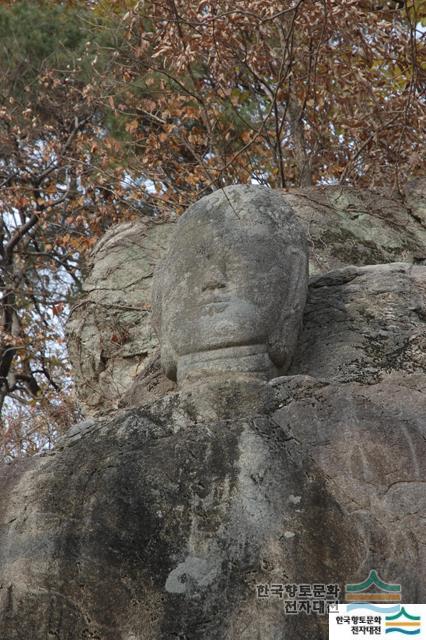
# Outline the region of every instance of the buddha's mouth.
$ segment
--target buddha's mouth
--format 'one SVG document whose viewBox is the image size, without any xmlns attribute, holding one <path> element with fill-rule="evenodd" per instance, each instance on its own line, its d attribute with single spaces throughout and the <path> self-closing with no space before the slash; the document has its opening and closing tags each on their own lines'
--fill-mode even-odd
<svg viewBox="0 0 426 640">
<path fill-rule="evenodd" d="M 223 305 L 228 305 L 230 301 L 230 297 L 224 297 L 220 296 L 222 297 L 206 298 L 205 300 L 201 300 L 197 306 L 201 308 L 203 308 L 209 306 Z"/>
<path fill-rule="evenodd" d="M 225 310 L 229 305 L 229 301 L 209 301 L 211 302 L 206 302 L 199 305 L 200 310 L 212 314 L 221 312 Z"/>
</svg>

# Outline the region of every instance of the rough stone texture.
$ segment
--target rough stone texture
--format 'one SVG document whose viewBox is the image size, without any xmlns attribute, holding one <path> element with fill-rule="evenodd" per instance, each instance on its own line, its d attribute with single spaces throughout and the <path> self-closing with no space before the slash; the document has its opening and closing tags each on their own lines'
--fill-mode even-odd
<svg viewBox="0 0 426 640">
<path fill-rule="evenodd" d="M 5 640 L 89 640 L 254 640 L 327 640 L 327 618 L 310 615 L 285 616 L 280 600 L 257 600 L 255 584 L 324 582 L 344 584 L 364 579 L 373 566 L 389 581 L 402 583 L 403 602 L 425 602 L 426 590 L 424 579 L 426 531 L 424 527 L 426 443 L 426 375 L 394 375 L 372 385 L 330 383 L 305 376 L 290 376 L 267 383 L 228 382 L 171 395 L 139 409 L 123 411 L 112 418 L 82 423 L 69 433 L 53 455 L 1 467 L 0 524 L 0 637 Z M 238 411 L 231 405 L 238 398 Z"/>
<path fill-rule="evenodd" d="M 426 178 L 419 177 L 407 183 L 404 188 L 404 196 L 391 195 L 372 190 L 361 190 L 349 187 L 324 186 L 293 190 L 286 193 L 286 197 L 307 231 L 310 248 L 310 274 L 321 273 L 348 265 L 364 265 L 403 261 L 416 263 L 426 260 Z"/>
<path fill-rule="evenodd" d="M 327 618 L 311 615 L 285 616 L 280 599 L 257 600 L 255 584 L 298 583 L 345 583 L 362 581 L 374 567 L 387 582 L 401 583 L 403 602 L 425 603 L 426 535 L 426 374 L 424 364 L 426 266 L 396 264 L 338 270 L 312 280 L 298 358 L 308 375 L 290 375 L 267 382 L 239 377 L 229 380 L 200 381 L 189 390 L 171 394 L 140 407 L 76 425 L 51 454 L 0 467 L 0 639 L 9 640 L 327 640 Z"/>
<path fill-rule="evenodd" d="M 153 285 L 153 325 L 161 343 L 161 363 L 168 378 L 186 384 L 194 379 L 226 373 L 243 372 L 268 379 L 288 370 L 298 338 L 306 298 L 308 274 L 307 240 L 302 228 L 283 194 L 261 186 L 233 185 L 217 191 L 203 198 L 189 208 L 179 220 L 165 256 L 156 268 Z"/>
<path fill-rule="evenodd" d="M 132 222 L 115 226 L 98 243 L 91 257 L 88 276 L 83 285 L 83 296 L 71 311 L 67 327 L 69 353 L 74 368 L 78 395 L 87 413 L 105 413 L 117 407 L 138 373 L 143 370 L 146 359 L 158 345 L 150 320 L 152 270 L 167 246 L 169 234 L 174 227 L 173 223 L 149 224 Z"/>
<path fill-rule="evenodd" d="M 149 308 L 144 308 L 141 314 L 130 309 L 124 314 L 116 306 L 126 302 L 124 292 L 127 285 L 141 277 L 140 286 L 136 284 L 131 306 L 150 303 L 151 272 L 161 256 L 173 226 L 170 222 L 160 231 L 157 226 L 146 238 L 144 226 L 136 226 L 126 223 L 117 227 L 102 240 L 93 257 L 93 265 L 82 304 L 78 304 L 71 314 L 70 329 L 70 354 L 76 374 L 79 397 L 89 413 L 97 413 L 121 406 L 138 404 L 162 395 L 174 387 L 152 363 L 158 342 L 151 328 L 151 316 Z M 347 187 L 320 187 L 296 190 L 284 193 L 307 232 L 311 252 L 310 274 L 321 273 L 348 265 L 365 265 L 401 261 L 422 264 L 426 258 L 426 178 L 417 177 L 403 186 L 403 197 L 366 190 L 362 191 Z M 148 266 L 139 251 L 136 261 L 133 251 L 129 256 L 129 242 L 147 249 Z M 113 252 L 108 250 L 112 240 Z"/>
<path fill-rule="evenodd" d="M 382 380 L 385 375 L 397 371 L 409 373 L 421 372 L 426 373 L 426 266 L 401 263 L 360 267 L 349 267 L 311 278 L 307 304 L 304 316 L 304 326 L 290 373 L 299 373 L 341 382 L 355 381 L 368 384 Z"/>
<path fill-rule="evenodd" d="M 424 228 L 426 223 L 426 177 L 419 176 L 410 180 L 404 185 L 403 190 L 404 203 L 411 215 L 411 217 L 415 219 L 418 224 Z"/>
<path fill-rule="evenodd" d="M 409 373 L 426 372 L 426 266 L 407 263 L 393 263 L 361 267 L 346 267 L 323 275 L 313 276 L 310 281 L 302 331 L 290 370 L 290 374 L 303 374 L 340 382 L 357 382 L 368 384 L 379 381 L 387 374 L 397 371 Z M 123 399 L 123 406 L 139 406 L 151 398 L 158 398 L 174 388 L 167 386 L 167 380 L 161 371 L 159 353 L 152 361 L 149 375 L 142 374 L 136 379 Z"/>
<path fill-rule="evenodd" d="M 322 251 L 322 266 L 333 270 L 311 278 L 303 328 L 289 375 L 265 382 L 239 375 L 200 381 L 177 394 L 158 373 L 158 354 L 150 356 L 138 388 L 123 383 L 121 403 L 146 404 L 74 426 L 51 454 L 0 466 L 0 640 L 326 640 L 328 634 L 326 617 L 285 615 L 280 599 L 257 600 L 255 584 L 298 583 L 339 583 L 362 581 L 374 567 L 385 581 L 402 584 L 402 602 L 426 602 L 426 534 L 425 522 L 426 500 L 426 265 L 421 264 L 424 254 L 422 182 L 407 184 L 404 209 L 389 208 L 387 222 L 363 211 L 349 223 L 352 199 L 337 211 L 321 204 L 311 225 L 308 207 L 299 213 L 311 230 L 311 243 Z M 111 249 L 110 238 L 103 248 L 128 275 L 129 288 L 150 283 L 152 271 L 120 257 Z M 87 371 L 100 401 L 108 386 L 92 364 Z M 104 353 L 103 363 L 114 368 L 115 352 L 106 350 L 104 338 L 98 337 L 97 353 Z M 339 268 L 348 261 L 357 263 L 395 260 L 405 256 L 409 262 Z M 111 287 L 101 274 L 93 280 L 96 297 Z M 131 330 L 140 330 L 139 308 L 132 304 Z M 81 319 L 86 353 L 90 352 L 94 331 L 85 334 L 84 314 Z M 343 228 L 344 237 L 326 240 L 324 233 Z M 144 356 L 139 352 L 129 356 L 132 366 Z"/>
<path fill-rule="evenodd" d="M 129 407 L 140 406 L 153 400 L 158 399 L 171 392 L 176 390 L 176 383 L 167 378 L 161 366 L 160 348 L 158 346 L 153 352 L 150 358 L 144 364 L 144 368 L 135 378 L 127 391 L 123 396 L 120 402 L 120 407 Z"/>
</svg>

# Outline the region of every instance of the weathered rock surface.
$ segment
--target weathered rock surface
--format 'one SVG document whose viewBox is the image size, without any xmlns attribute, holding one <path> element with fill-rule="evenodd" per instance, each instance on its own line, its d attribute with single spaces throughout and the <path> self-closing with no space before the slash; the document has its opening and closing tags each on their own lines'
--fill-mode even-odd
<svg viewBox="0 0 426 640">
<path fill-rule="evenodd" d="M 426 221 L 426 176 L 418 176 L 411 179 L 403 186 L 403 197 L 404 203 L 413 218 L 424 228 Z"/>
<path fill-rule="evenodd" d="M 148 309 L 153 267 L 167 244 L 169 227 L 122 227 L 99 244 L 83 303 L 71 317 L 71 350 L 80 375 L 80 393 L 93 412 L 103 406 L 111 415 L 75 425 L 51 454 L 0 467 L 0 639 L 12 640 L 327 640 L 328 630 L 326 616 L 286 614 L 280 598 L 257 599 L 256 584 L 345 583 L 362 581 L 374 567 L 386 581 L 401 584 L 403 602 L 425 602 L 426 538 L 426 292 L 424 182 L 419 179 L 406 186 L 404 201 L 334 187 L 287 194 L 309 234 L 317 271 L 327 271 L 311 278 L 304 321 L 289 375 L 266 382 L 250 376 L 254 371 L 200 379 L 178 393 L 161 373 Z M 239 265 L 228 288 L 239 295 Z M 143 406 L 111 412 L 118 404 Z M 140 365 L 146 367 L 134 384 L 130 383 Z M 262 300 L 261 289 L 255 289 L 254 303 Z M 261 322 L 269 331 L 270 315 Z M 264 278 L 269 266 L 256 276 Z"/>
<path fill-rule="evenodd" d="M 84 298 L 72 311 L 69 327 L 69 352 L 76 374 L 76 384 L 79 397 L 89 414 L 106 412 L 119 406 L 126 406 L 147 401 L 173 389 L 173 385 L 152 365 L 159 343 L 152 329 L 150 308 L 152 276 L 155 266 L 165 251 L 174 224 L 157 225 L 147 231 L 145 226 L 126 223 L 111 230 L 94 251 L 89 279 L 86 283 Z M 349 265 L 369 265 L 401 261 L 422 265 L 426 259 L 426 178 L 418 177 L 405 184 L 403 197 L 347 187 L 318 187 L 288 191 L 284 195 L 307 231 L 310 248 L 310 275 L 322 273 Z"/>
<path fill-rule="evenodd" d="M 392 372 L 426 373 L 426 266 L 407 263 L 393 263 L 360 267 L 347 267 L 311 278 L 303 322 L 303 328 L 290 370 L 290 374 L 303 374 L 331 381 L 370 384 L 379 381 Z M 161 370 L 159 355 L 151 361 L 151 366 L 147 376 L 143 373 L 135 379 L 123 400 L 123 406 L 139 406 L 149 399 L 157 398 L 174 389 Z"/>
<path fill-rule="evenodd" d="M 67 328 L 69 353 L 75 373 L 78 396 L 87 413 L 106 413 L 116 408 L 158 343 L 150 322 L 152 270 L 167 246 L 170 231 L 175 226 L 171 223 L 149 224 L 132 222 L 118 225 L 110 230 L 97 245 L 91 257 L 88 276 L 83 285 L 83 296 L 71 311 Z"/>
<path fill-rule="evenodd" d="M 154 273 L 152 307 L 152 320 L 161 345 L 161 364 L 168 378 L 177 381 L 178 385 L 191 385 L 193 380 L 225 374 L 248 373 L 266 380 L 286 372 L 291 363 L 301 326 L 308 285 L 308 251 L 306 234 L 284 196 L 278 192 L 259 185 L 231 185 L 204 197 L 186 210 L 177 224 L 167 252 Z"/>
<path fill-rule="evenodd" d="M 310 244 L 310 274 L 321 273 L 348 265 L 367 265 L 401 261 L 414 263 L 426 260 L 426 178 L 419 177 L 405 185 L 403 198 L 396 194 L 391 195 L 372 190 L 361 190 L 349 187 L 341 187 L 329 186 L 290 190 L 286 196 L 307 231 Z"/>
<path fill-rule="evenodd" d="M 0 637 L 5 640 L 85 640 L 147 640 L 184 638 L 188 640 L 299 640 L 328 638 L 327 618 L 314 615 L 285 615 L 279 598 L 257 599 L 256 584 L 302 583 L 345 583 L 363 580 L 373 566 L 389 581 L 401 583 L 404 602 L 425 602 L 426 592 L 424 580 L 426 531 L 423 517 L 426 506 L 425 478 L 426 450 L 426 375 L 393 375 L 373 385 L 328 383 L 304 376 L 291 376 L 255 386 L 235 382 L 173 394 L 147 406 L 75 426 L 52 455 L 1 467 L 0 526 Z"/>
<path fill-rule="evenodd" d="M 341 382 L 358 382 L 368 384 L 382 380 L 386 375 L 395 371 L 410 373 L 421 372 L 426 374 L 426 266 L 401 263 L 360 267 L 348 267 L 311 278 L 307 305 L 305 309 L 303 330 L 290 373 L 298 373 Z"/>
</svg>

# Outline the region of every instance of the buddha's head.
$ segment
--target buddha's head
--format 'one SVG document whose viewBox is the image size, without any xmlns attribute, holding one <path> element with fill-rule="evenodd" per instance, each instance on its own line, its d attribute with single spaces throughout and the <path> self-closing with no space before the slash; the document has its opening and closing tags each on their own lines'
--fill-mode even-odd
<svg viewBox="0 0 426 640">
<path fill-rule="evenodd" d="M 307 293 L 308 261 L 307 241 L 304 232 L 284 196 L 265 187 L 239 185 L 227 187 L 203 198 L 188 209 L 178 222 L 167 253 L 154 274 L 153 297 L 153 323 L 160 340 L 162 365 L 168 377 L 181 382 L 194 377 L 218 374 L 246 373 L 267 379 L 284 373 L 290 365 L 301 323 Z"/>
</svg>

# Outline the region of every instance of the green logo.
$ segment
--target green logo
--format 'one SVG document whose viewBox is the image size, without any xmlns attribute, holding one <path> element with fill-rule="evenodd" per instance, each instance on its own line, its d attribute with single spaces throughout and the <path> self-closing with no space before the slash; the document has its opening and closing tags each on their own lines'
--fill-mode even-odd
<svg viewBox="0 0 426 640">
<path fill-rule="evenodd" d="M 398 584 L 389 584 L 383 581 L 378 575 L 377 570 L 371 570 L 367 579 L 359 583 L 347 584 L 345 588 L 345 598 L 347 602 L 354 602 L 358 603 L 365 602 L 400 602 L 401 598 L 401 586 Z"/>
<path fill-rule="evenodd" d="M 385 616 L 385 633 L 397 632 L 406 635 L 419 635 L 421 630 L 421 616 L 415 616 L 408 613 L 403 606 L 402 606 L 399 612 L 394 615 Z"/>
</svg>

